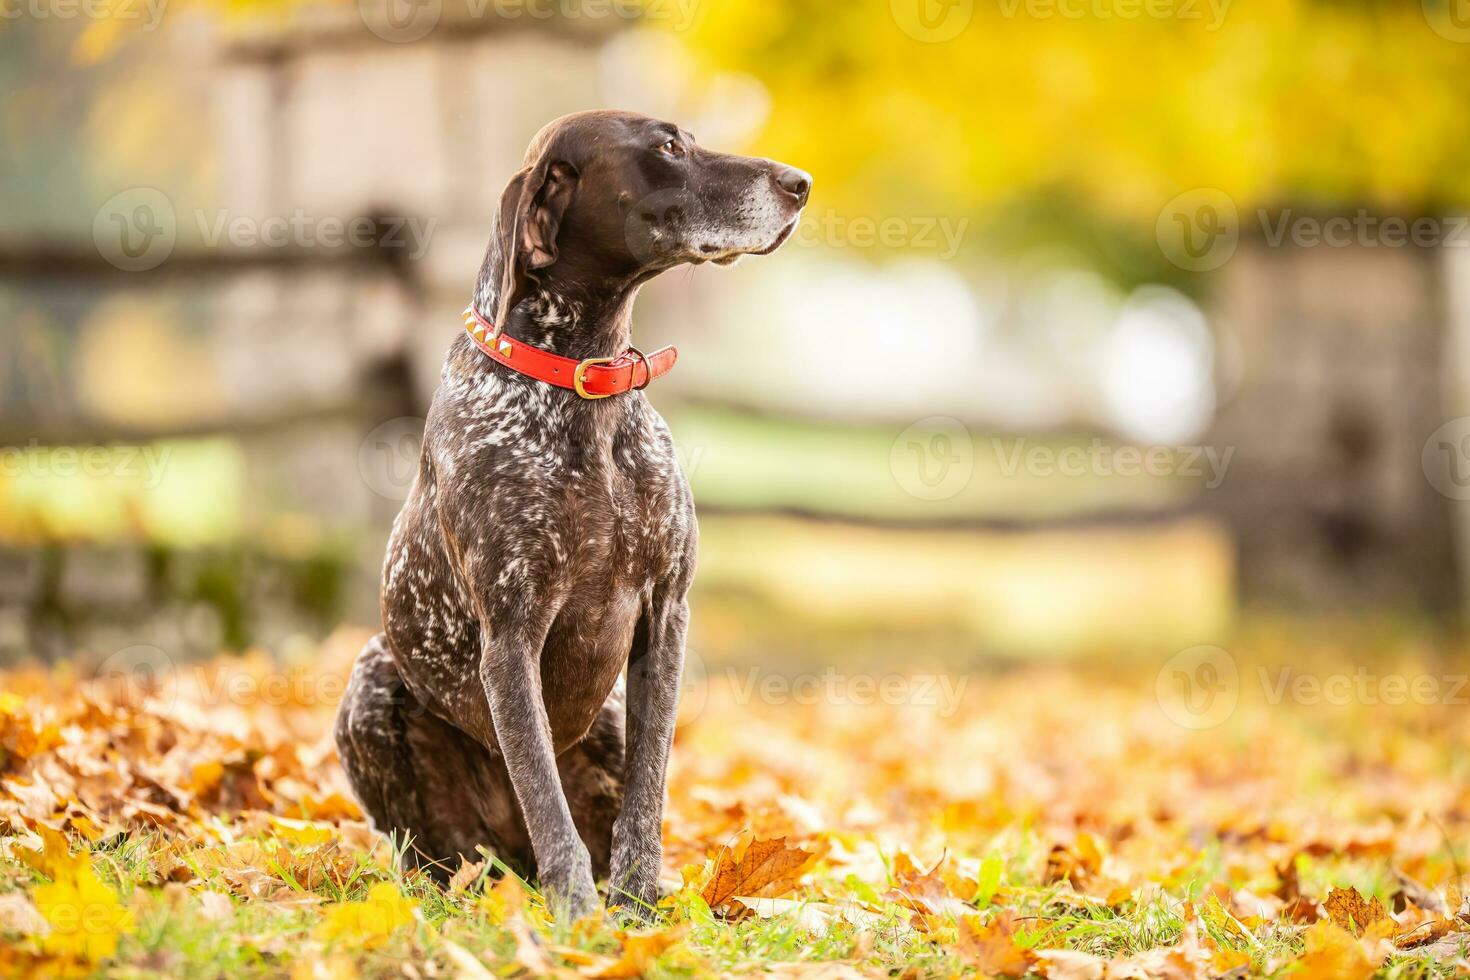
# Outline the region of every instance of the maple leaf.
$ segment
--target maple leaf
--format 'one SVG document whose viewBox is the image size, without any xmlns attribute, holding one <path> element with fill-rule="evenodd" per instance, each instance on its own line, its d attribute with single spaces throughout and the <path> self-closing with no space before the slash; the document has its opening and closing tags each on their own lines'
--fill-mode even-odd
<svg viewBox="0 0 1470 980">
<path fill-rule="evenodd" d="M 737 895 L 777 897 L 796 889 L 800 876 L 822 855 L 787 844 L 787 838 L 780 837 L 769 840 L 757 840 L 743 836 L 736 846 L 722 849 L 715 861 L 714 872 L 700 895 L 711 909 L 725 904 Z"/>
<path fill-rule="evenodd" d="M 1333 924 L 1355 936 L 1362 934 L 1364 930 L 1376 923 L 1388 918 L 1387 913 L 1376 897 L 1370 903 L 1354 888 L 1332 888 L 1324 904 L 1324 908 Z"/>
<path fill-rule="evenodd" d="M 971 911 L 970 907 L 952 894 L 949 881 L 940 871 L 946 860 L 942 858 L 928 872 L 920 869 L 907 854 L 901 852 L 895 857 L 893 873 L 896 886 L 883 896 L 898 900 L 915 912 L 923 916 L 965 915 Z"/>
<path fill-rule="evenodd" d="M 414 921 L 417 904 L 404 897 L 395 884 L 384 882 L 372 886 L 366 899 L 360 902 L 344 902 L 327 908 L 316 932 L 317 937 L 325 941 L 344 940 L 369 949 L 384 945 L 397 929 Z"/>
<path fill-rule="evenodd" d="M 1003 910 L 986 923 L 981 922 L 978 916 L 965 916 L 960 919 L 958 949 L 962 956 L 982 973 L 988 975 L 1021 977 L 1025 975 L 1037 961 L 1033 950 L 1015 945 L 1016 920 L 1012 910 Z"/>
</svg>

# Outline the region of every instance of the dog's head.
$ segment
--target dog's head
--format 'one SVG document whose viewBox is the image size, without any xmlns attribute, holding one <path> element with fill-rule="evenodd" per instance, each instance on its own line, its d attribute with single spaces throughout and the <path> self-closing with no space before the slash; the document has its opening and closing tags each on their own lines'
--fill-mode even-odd
<svg viewBox="0 0 1470 980">
<path fill-rule="evenodd" d="M 492 253 L 500 272 L 496 322 L 501 322 L 537 278 L 548 275 L 585 284 L 615 280 L 637 282 L 682 263 L 731 263 L 744 254 L 767 254 L 780 246 L 793 231 L 810 192 L 812 178 L 804 171 L 769 160 L 707 151 L 677 125 L 627 112 L 593 111 L 564 116 L 541 129 L 528 148 L 524 168 L 513 177 L 502 196 Z"/>
</svg>

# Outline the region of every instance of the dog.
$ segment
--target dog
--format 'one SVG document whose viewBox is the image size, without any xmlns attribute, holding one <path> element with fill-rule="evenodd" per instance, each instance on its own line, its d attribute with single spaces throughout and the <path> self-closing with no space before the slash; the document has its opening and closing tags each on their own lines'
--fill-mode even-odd
<svg viewBox="0 0 1470 980">
<path fill-rule="evenodd" d="M 428 416 L 416 482 L 388 541 L 381 592 L 383 631 L 369 642 L 354 666 L 334 730 L 343 769 L 374 827 L 406 843 L 400 861 L 442 881 L 482 847 L 509 866 L 537 876 L 554 915 L 576 918 L 601 908 L 595 879 L 607 877 L 610 902 L 647 919 L 652 914 L 662 859 L 661 826 L 689 614 L 686 596 L 695 572 L 697 531 L 692 498 L 666 425 L 640 390 L 674 364 L 672 347 L 648 355 L 630 346 L 632 305 L 642 284 L 672 267 L 772 253 L 794 230 L 813 183 L 807 172 L 768 160 L 712 152 L 676 125 L 627 112 L 591 111 L 555 119 L 531 141 L 522 168 L 505 188 L 465 325 L 450 350 Z"/>
</svg>

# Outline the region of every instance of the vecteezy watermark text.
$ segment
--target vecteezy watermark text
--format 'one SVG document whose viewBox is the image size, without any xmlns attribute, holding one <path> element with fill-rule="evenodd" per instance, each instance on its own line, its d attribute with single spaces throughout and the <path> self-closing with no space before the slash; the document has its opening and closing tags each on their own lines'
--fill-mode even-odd
<svg viewBox="0 0 1470 980">
<path fill-rule="evenodd" d="M 461 8 L 464 16 L 475 22 L 486 19 L 548 21 L 638 20 L 663 23 L 676 32 L 688 31 L 697 21 L 701 0 L 468 0 Z M 444 14 L 444 0 L 357 0 L 359 17 L 370 32 L 381 39 L 393 43 L 409 43 L 424 38 L 438 26 Z"/>
<path fill-rule="evenodd" d="M 347 218 L 311 214 L 299 208 L 287 214 L 256 216 L 219 209 L 196 208 L 191 212 L 200 242 L 208 249 L 226 247 L 244 250 L 294 248 L 305 249 L 372 248 L 404 251 L 411 260 L 421 259 L 428 250 L 438 219 L 399 215 L 361 215 Z M 179 213 L 168 196 L 156 188 L 133 187 L 111 196 L 97 212 L 93 226 L 94 243 L 104 259 L 123 271 L 140 272 L 156 268 L 171 256 L 178 240 L 180 224 L 186 224 L 189 212 Z"/>
<path fill-rule="evenodd" d="M 1274 249 L 1290 245 L 1297 248 L 1461 248 L 1470 246 L 1470 217 L 1463 215 L 1380 215 L 1361 208 L 1351 213 L 1324 215 L 1300 212 L 1290 208 L 1274 209 L 1257 208 L 1253 217 L 1266 246 Z M 1248 218 L 1243 218 L 1232 197 L 1217 188 L 1197 188 L 1177 195 L 1162 208 L 1156 223 L 1156 241 L 1164 257 L 1179 268 L 1201 272 L 1220 268 L 1233 256 Z"/>
<path fill-rule="evenodd" d="M 24 18 L 39 20 L 72 20 L 80 18 L 117 21 L 126 24 L 141 22 L 141 30 L 152 31 L 160 24 L 169 0 L 0 0 L 0 20 L 16 20 Z"/>
<path fill-rule="evenodd" d="M 1203 478 L 1205 489 L 1217 489 L 1225 479 L 1236 447 L 1110 445 L 1096 437 L 1087 445 L 1054 446 L 1043 444 L 1029 444 L 1026 438 L 1008 440 L 992 437 L 991 441 L 1003 476 L 1013 477 L 1021 473 L 1039 477 L 1133 477 L 1142 476 Z"/>
<path fill-rule="evenodd" d="M 139 446 L 112 445 L 83 447 L 59 446 L 45 446 L 33 439 L 27 445 L 0 447 L 0 477 L 71 478 L 82 476 L 93 478 L 115 477 L 142 478 L 143 489 L 154 490 L 161 485 L 172 451 L 170 447 L 149 445 Z"/>
<path fill-rule="evenodd" d="M 756 666 L 742 672 L 730 669 L 727 678 L 737 704 L 761 703 L 766 704 L 884 706 L 912 706 L 936 708 L 941 717 L 950 717 L 958 710 L 969 681 L 966 675 L 934 674 L 890 674 L 844 673 L 829 667 L 818 673 L 784 674 L 766 672 Z"/>
<path fill-rule="evenodd" d="M 409 216 L 381 217 L 360 216 L 348 219 L 329 216 L 313 216 L 298 208 L 289 215 L 277 215 L 264 218 L 232 214 L 225 210 L 195 210 L 195 218 L 201 239 L 208 248 L 217 248 L 222 242 L 236 248 L 339 247 L 404 249 L 410 259 L 417 260 L 425 254 L 438 218 L 421 219 Z"/>
<path fill-rule="evenodd" d="M 996 0 L 1002 16 L 1008 19 L 1023 16 L 1034 19 L 1107 20 L 1133 21 L 1148 19 L 1156 20 L 1201 21 L 1206 31 L 1217 31 L 1223 24 L 1232 0 Z"/>
<path fill-rule="evenodd" d="M 1389 706 L 1462 706 L 1470 702 L 1470 675 L 1460 673 L 1400 672 L 1381 673 L 1364 666 L 1324 673 L 1283 666 L 1259 666 L 1252 672 L 1268 708 L 1287 704 L 1309 707 Z M 1162 665 L 1155 678 L 1155 698 L 1165 717 L 1182 727 L 1199 731 L 1217 727 L 1232 716 L 1248 683 L 1233 655 L 1219 646 L 1201 645 L 1177 652 Z"/>
<path fill-rule="evenodd" d="M 1324 675 L 1298 671 L 1290 666 L 1272 670 L 1261 666 L 1257 672 L 1267 703 L 1276 707 L 1285 701 L 1304 706 L 1326 705 L 1338 707 L 1352 705 L 1464 705 L 1470 702 L 1470 674 L 1379 674 L 1360 666 L 1350 673 L 1340 672 Z"/>
<path fill-rule="evenodd" d="M 824 211 L 805 213 L 793 235 L 793 242 L 801 246 L 868 249 L 877 247 L 932 252 L 941 260 L 951 260 L 958 252 L 969 225 L 969 217 L 935 216 L 848 216 L 829 209 Z"/>
</svg>

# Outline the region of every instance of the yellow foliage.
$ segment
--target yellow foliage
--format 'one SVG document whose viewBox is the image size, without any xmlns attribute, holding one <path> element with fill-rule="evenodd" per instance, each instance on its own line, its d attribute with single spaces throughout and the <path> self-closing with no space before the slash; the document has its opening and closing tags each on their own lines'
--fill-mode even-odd
<svg viewBox="0 0 1470 980">
<path fill-rule="evenodd" d="M 1470 201 L 1470 118 L 1462 109 L 1463 80 L 1470 69 L 1470 44 L 1450 43 L 1432 29 L 1420 4 L 1329 4 L 1300 0 L 1123 3 L 1119 0 L 1005 0 L 992 4 L 919 0 L 708 0 L 687 39 L 708 70 L 755 74 L 770 89 L 772 113 L 760 147 L 816 173 L 820 202 L 850 214 L 871 214 L 875 200 L 891 213 L 977 213 L 1064 192 L 1110 217 L 1152 227 L 1162 205 L 1185 189 L 1219 187 L 1244 207 L 1294 200 L 1325 205 L 1400 207 Z M 928 27 L 906 15 L 925 4 L 946 23 Z"/>
<path fill-rule="evenodd" d="M 90 854 L 85 851 L 72 855 L 64 835 L 43 826 L 38 829 L 43 841 L 43 852 L 27 852 L 26 860 L 52 879 L 51 883 L 37 886 L 33 894 L 35 905 L 49 927 L 40 940 L 41 951 L 47 955 L 96 963 L 115 954 L 120 935 L 136 931 L 134 912 L 121 904 L 114 891 L 98 879 L 91 866 Z"/>
<path fill-rule="evenodd" d="M 325 910 L 323 922 L 317 927 L 316 933 L 318 938 L 328 941 L 338 940 L 365 948 L 375 948 L 382 945 L 401 927 L 414 921 L 417 904 L 403 896 L 397 886 L 386 882 L 373 885 L 365 901 L 340 903 Z"/>
</svg>

